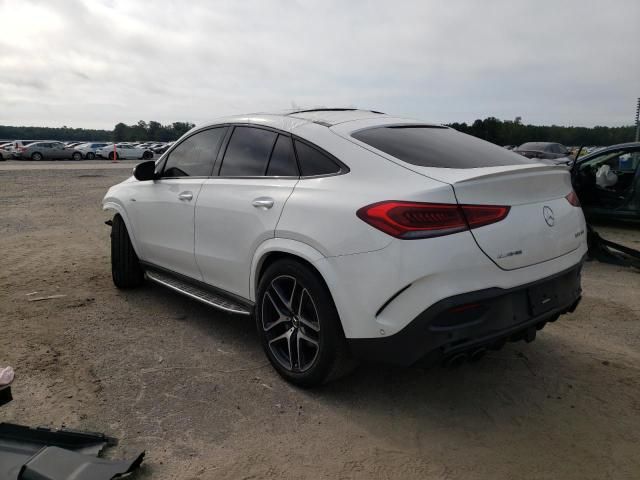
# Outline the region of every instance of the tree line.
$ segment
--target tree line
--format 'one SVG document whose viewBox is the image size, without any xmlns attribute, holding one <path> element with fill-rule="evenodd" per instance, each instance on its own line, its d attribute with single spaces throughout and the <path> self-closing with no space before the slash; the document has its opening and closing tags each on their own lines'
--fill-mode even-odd
<svg viewBox="0 0 640 480">
<path fill-rule="evenodd" d="M 44 140 L 77 141 L 85 140 L 90 141 L 174 141 L 196 125 L 189 122 L 175 122 L 165 125 L 155 121 L 146 122 L 141 120 L 133 125 L 127 125 L 123 123 L 119 123 L 111 130 L 59 127 L 0 126 L 0 139 L 12 140 L 23 139 L 40 139 Z"/>
<path fill-rule="evenodd" d="M 536 141 L 556 142 L 568 146 L 604 146 L 634 141 L 635 135 L 635 127 L 631 126 L 613 127 L 601 126 L 589 127 L 524 125 L 521 121 L 521 116 L 512 121 L 508 120 L 502 121 L 494 117 L 488 117 L 483 120 L 479 119 L 469 125 L 465 123 L 453 123 L 448 125 L 457 130 L 483 139 L 499 145 L 520 145 L 525 142 Z"/>
<path fill-rule="evenodd" d="M 527 125 L 523 124 L 519 116 L 514 120 L 500 120 L 494 117 L 489 117 L 482 120 L 478 119 L 471 124 L 463 123 L 451 123 L 450 127 L 500 145 L 519 145 L 528 141 L 549 141 L 558 142 L 568 146 L 595 145 L 602 146 L 634 141 L 635 130 L 634 126 L 612 127 L 601 126 L 591 127 L 578 127 Z M 40 139 L 70 141 L 77 140 L 114 141 L 174 141 L 196 125 L 189 122 L 175 122 L 165 125 L 155 121 L 146 122 L 142 120 L 133 125 L 119 123 L 111 130 L 102 130 L 62 127 L 54 128 L 46 127 L 0 126 L 0 139 Z"/>
</svg>

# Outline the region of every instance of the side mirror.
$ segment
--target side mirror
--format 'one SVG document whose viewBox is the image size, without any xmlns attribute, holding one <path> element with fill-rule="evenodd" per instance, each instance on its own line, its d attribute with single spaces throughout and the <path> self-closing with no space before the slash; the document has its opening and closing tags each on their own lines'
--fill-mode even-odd
<svg viewBox="0 0 640 480">
<path fill-rule="evenodd" d="M 156 178 L 155 171 L 155 161 L 151 160 L 140 163 L 133 168 L 133 175 L 137 180 L 142 181 L 154 180 Z"/>
</svg>

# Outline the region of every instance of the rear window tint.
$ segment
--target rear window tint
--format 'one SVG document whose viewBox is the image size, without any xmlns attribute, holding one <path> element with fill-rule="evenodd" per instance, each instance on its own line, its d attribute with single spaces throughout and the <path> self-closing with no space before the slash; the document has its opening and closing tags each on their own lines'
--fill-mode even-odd
<svg viewBox="0 0 640 480">
<path fill-rule="evenodd" d="M 341 167 L 330 158 L 316 149 L 296 140 L 295 145 L 302 176 L 309 176 L 328 175 L 340 173 Z"/>
<path fill-rule="evenodd" d="M 352 137 L 402 161 L 418 166 L 460 169 L 525 164 L 534 164 L 538 162 L 509 151 L 501 147 L 472 136 L 461 133 L 447 127 L 416 126 L 394 126 L 369 128 L 352 134 Z"/>
</svg>

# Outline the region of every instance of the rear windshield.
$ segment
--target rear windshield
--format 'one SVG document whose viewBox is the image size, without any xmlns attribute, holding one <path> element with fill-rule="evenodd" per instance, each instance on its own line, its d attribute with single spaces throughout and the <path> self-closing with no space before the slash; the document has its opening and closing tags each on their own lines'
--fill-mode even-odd
<svg viewBox="0 0 640 480">
<path fill-rule="evenodd" d="M 527 158 L 496 145 L 466 134 L 461 133 L 446 127 L 412 125 L 408 126 L 395 126 L 375 127 L 359 131 L 352 134 L 354 138 L 400 160 L 414 165 L 426 167 L 455 168 L 459 169 L 498 166 L 528 164 L 534 164 L 539 162 Z"/>
</svg>

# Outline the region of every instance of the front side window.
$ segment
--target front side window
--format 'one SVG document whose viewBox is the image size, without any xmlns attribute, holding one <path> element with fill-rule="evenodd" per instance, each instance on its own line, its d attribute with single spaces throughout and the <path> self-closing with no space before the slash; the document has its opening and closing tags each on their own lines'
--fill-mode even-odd
<svg viewBox="0 0 640 480">
<path fill-rule="evenodd" d="M 162 177 L 166 178 L 177 177 L 203 177 L 210 176 L 218 150 L 228 127 L 220 127 L 201 131 L 189 137 L 177 146 L 170 154 L 165 164 Z"/>
<path fill-rule="evenodd" d="M 278 134 L 272 131 L 250 127 L 235 127 L 232 135 L 227 147 L 219 174 L 220 176 L 233 177 L 246 177 L 263 176 Z"/>
<path fill-rule="evenodd" d="M 300 141 L 296 140 L 295 143 L 295 147 L 300 165 L 301 173 L 304 176 L 309 176 L 328 175 L 340 173 L 341 167 L 329 157 L 318 150 Z"/>
</svg>

